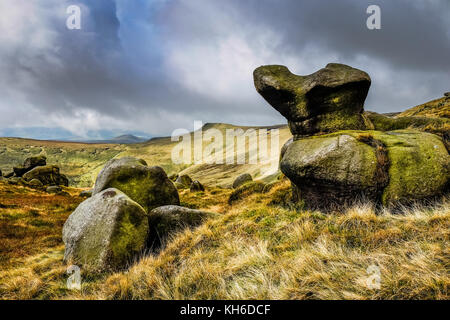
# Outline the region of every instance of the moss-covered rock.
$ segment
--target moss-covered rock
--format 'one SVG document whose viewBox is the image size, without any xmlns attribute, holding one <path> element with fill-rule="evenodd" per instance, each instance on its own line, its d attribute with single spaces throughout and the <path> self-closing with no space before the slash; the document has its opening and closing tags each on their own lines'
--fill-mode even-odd
<svg viewBox="0 0 450 320">
<path fill-rule="evenodd" d="M 174 181 L 180 185 L 180 188 L 182 188 L 181 185 L 185 187 L 183 188 L 189 188 L 192 183 L 192 179 L 187 175 L 180 175 L 182 176 L 178 176 L 176 180 Z"/>
<path fill-rule="evenodd" d="M 375 199 L 377 194 L 375 175 L 377 168 L 377 159 L 373 148 L 366 144 L 347 134 L 340 135 L 312 137 L 294 141 L 287 150 L 280 164 L 281 171 L 297 186 L 296 192 L 300 192 L 299 199 L 304 199 L 308 205 L 315 207 L 327 207 L 333 204 L 343 205 L 352 201 L 357 197 L 367 197 Z"/>
<path fill-rule="evenodd" d="M 45 185 L 59 185 L 68 186 L 69 182 L 66 176 L 60 173 L 59 167 L 52 165 L 46 166 L 39 166 L 27 172 L 23 175 L 23 179 L 28 182 L 34 179 L 38 179 Z"/>
<path fill-rule="evenodd" d="M 165 243 L 168 238 L 175 233 L 187 228 L 193 228 L 203 223 L 208 218 L 215 216 L 216 214 L 208 212 L 186 208 L 184 207 L 172 205 L 163 206 L 153 209 L 150 213 L 148 218 L 149 226 L 148 247 L 152 249 L 152 251 L 158 251 Z"/>
<path fill-rule="evenodd" d="M 28 171 L 36 167 L 41 166 L 46 166 L 47 162 L 47 158 L 45 156 L 41 155 L 39 156 L 29 157 L 25 159 L 23 166 Z"/>
<path fill-rule="evenodd" d="M 203 185 L 197 180 L 196 180 L 192 182 L 190 186 L 190 192 L 200 192 L 205 191 L 205 189 Z"/>
<path fill-rule="evenodd" d="M 251 175 L 247 173 L 246 173 L 239 175 L 234 181 L 232 185 L 232 186 L 234 189 L 238 188 L 244 184 L 253 181 L 253 179 Z"/>
<path fill-rule="evenodd" d="M 173 183 L 168 178 L 163 169 L 159 167 L 148 167 L 144 160 L 128 157 L 110 160 L 98 175 L 93 192 L 93 195 L 97 194 L 106 189 L 111 188 L 115 188 L 123 192 L 133 200 L 140 204 L 147 212 L 154 208 L 159 206 L 172 204 L 179 205 L 179 197 L 178 192 Z"/>
<path fill-rule="evenodd" d="M 63 231 L 63 240 L 65 244 L 64 261 L 69 264 L 74 264 L 82 267 L 83 271 L 94 272 L 99 272 L 126 268 L 145 248 L 148 231 L 148 218 L 144 209 L 119 190 L 111 188 L 101 192 L 81 203 L 64 224 Z"/>
<path fill-rule="evenodd" d="M 348 204 L 359 198 L 364 198 L 388 206 L 393 206 L 433 197 L 445 193 L 448 187 L 450 175 L 450 163 L 449 155 L 441 139 L 435 135 L 414 130 L 402 130 L 385 132 L 377 131 L 355 131 L 349 130 L 320 136 L 316 136 L 295 141 L 288 148 L 280 164 L 281 170 L 293 182 L 295 197 L 299 200 L 304 200 L 308 206 L 329 207 L 333 204 L 340 205 Z"/>
<path fill-rule="evenodd" d="M 333 132 L 345 129 L 368 129 L 370 124 L 363 114 L 363 107 L 371 82 L 369 75 L 363 71 L 341 64 L 331 63 L 324 68 L 310 75 L 300 76 L 292 74 L 285 66 L 274 65 L 258 67 L 254 72 L 254 82 L 257 90 L 269 104 L 287 118 L 291 132 L 296 137 L 320 133 Z"/>
</svg>

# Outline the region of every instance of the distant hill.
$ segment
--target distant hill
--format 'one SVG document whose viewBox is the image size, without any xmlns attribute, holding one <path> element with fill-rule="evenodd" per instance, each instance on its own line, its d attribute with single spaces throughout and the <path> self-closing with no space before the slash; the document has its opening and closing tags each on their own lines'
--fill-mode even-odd
<svg viewBox="0 0 450 320">
<path fill-rule="evenodd" d="M 112 138 L 113 139 L 97 140 L 87 140 L 81 141 L 79 142 L 90 143 L 94 143 L 99 144 L 97 143 L 110 144 L 130 144 L 146 142 L 149 139 L 145 138 L 139 137 L 129 134 L 124 134 L 126 135 L 122 135 Z"/>
<path fill-rule="evenodd" d="M 402 117 L 413 116 L 420 117 L 443 118 L 450 118 L 450 93 L 446 93 L 444 97 L 430 101 L 420 105 L 411 108 L 395 116 Z"/>
</svg>

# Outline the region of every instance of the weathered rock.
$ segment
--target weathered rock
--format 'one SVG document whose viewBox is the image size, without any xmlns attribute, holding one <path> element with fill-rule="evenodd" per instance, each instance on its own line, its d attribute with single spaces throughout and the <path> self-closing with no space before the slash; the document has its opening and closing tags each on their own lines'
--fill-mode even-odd
<svg viewBox="0 0 450 320">
<path fill-rule="evenodd" d="M 59 167 L 51 165 L 46 166 L 39 166 L 27 172 L 23 176 L 24 181 L 30 181 L 34 179 L 38 179 L 45 185 L 59 185 L 68 186 L 68 181 L 67 177 L 61 174 Z"/>
<path fill-rule="evenodd" d="M 148 247 L 154 251 L 158 250 L 171 235 L 183 229 L 195 227 L 201 224 L 208 218 L 217 215 L 213 213 L 203 211 L 196 210 L 174 205 L 168 205 L 155 208 L 150 212 L 148 220 L 149 222 L 149 228 Z"/>
<path fill-rule="evenodd" d="M 253 181 L 252 177 L 250 174 L 246 173 L 239 175 L 234 181 L 232 185 L 233 188 L 235 189 L 239 187 L 248 182 L 249 182 Z"/>
<path fill-rule="evenodd" d="M 15 166 L 17 167 L 13 167 L 13 172 L 16 177 L 22 177 L 25 173 L 29 171 L 30 170 L 28 170 L 22 166 Z"/>
<path fill-rule="evenodd" d="M 41 181 L 37 179 L 34 179 L 30 181 L 29 184 L 30 187 L 37 188 L 43 187 L 43 185 Z"/>
<path fill-rule="evenodd" d="M 90 272 L 97 272 L 124 269 L 144 250 L 148 232 L 148 218 L 144 209 L 138 204 L 117 189 L 111 188 L 102 191 L 81 203 L 64 224 L 63 231 L 63 240 L 65 244 L 64 261 L 69 264 L 75 264 Z"/>
<path fill-rule="evenodd" d="M 444 191 L 449 180 L 449 174 L 450 162 L 448 153 L 439 137 L 431 134 L 410 130 L 387 132 L 372 131 L 368 132 L 347 131 L 316 137 L 312 137 L 294 141 L 288 148 L 280 164 L 281 171 L 292 181 L 297 198 L 305 200 L 308 206 L 327 208 L 333 205 L 342 205 L 351 203 L 358 198 L 363 198 L 389 206 L 424 199 L 438 195 Z"/>
<path fill-rule="evenodd" d="M 23 166 L 27 171 L 31 170 L 36 167 L 39 166 L 46 166 L 46 160 L 47 160 L 45 156 L 36 156 L 34 157 L 30 157 L 26 159 L 25 160 Z"/>
<path fill-rule="evenodd" d="M 58 186 L 50 186 L 46 188 L 46 192 L 51 193 L 58 193 L 62 191 L 62 188 Z"/>
<path fill-rule="evenodd" d="M 445 93 L 444 94 L 445 97 L 450 97 L 450 92 L 447 92 Z"/>
<path fill-rule="evenodd" d="M 177 183 L 185 186 L 185 188 L 189 188 L 192 183 L 192 179 L 187 175 L 182 175 L 178 177 L 175 182 Z"/>
<path fill-rule="evenodd" d="M 14 170 L 13 172 L 5 173 L 4 177 L 8 179 L 9 178 L 13 177 L 14 175 Z"/>
<path fill-rule="evenodd" d="M 140 204 L 147 212 L 156 207 L 171 204 L 179 205 L 179 197 L 178 192 L 174 185 L 168 178 L 163 169 L 159 167 L 147 167 L 145 160 L 128 157 L 115 159 L 109 161 L 98 175 L 93 192 L 93 196 L 108 188 L 115 188 L 123 192 L 133 200 Z"/>
<path fill-rule="evenodd" d="M 359 196 L 365 196 L 372 199 L 376 198 L 376 185 L 375 174 L 377 167 L 377 161 L 374 150 L 371 146 L 367 145 L 348 135 L 339 135 L 335 136 L 325 136 L 308 138 L 295 141 L 288 147 L 280 164 L 281 171 L 286 175 L 299 190 L 302 198 L 311 206 L 326 207 L 333 203 L 341 205 L 352 201 Z"/>
<path fill-rule="evenodd" d="M 280 162 L 286 152 L 288 148 L 293 142 L 293 138 L 290 138 L 282 147 L 280 151 Z"/>
<path fill-rule="evenodd" d="M 196 180 L 192 182 L 190 186 L 190 191 L 193 192 L 198 192 L 205 191 L 205 189 L 203 185 L 197 180 Z"/>
<path fill-rule="evenodd" d="M 84 197 L 88 198 L 92 196 L 93 190 L 94 189 L 89 189 L 91 190 L 85 190 L 81 191 L 79 195 L 80 197 Z"/>
<path fill-rule="evenodd" d="M 291 132 L 296 137 L 320 133 L 334 132 L 345 129 L 366 129 L 371 123 L 363 117 L 363 107 L 371 82 L 369 75 L 362 71 L 343 64 L 330 63 L 324 68 L 310 75 L 304 76 L 298 76 L 291 73 L 285 66 L 274 65 L 258 67 L 254 72 L 254 82 L 257 90 L 269 104 L 287 118 Z"/>
</svg>

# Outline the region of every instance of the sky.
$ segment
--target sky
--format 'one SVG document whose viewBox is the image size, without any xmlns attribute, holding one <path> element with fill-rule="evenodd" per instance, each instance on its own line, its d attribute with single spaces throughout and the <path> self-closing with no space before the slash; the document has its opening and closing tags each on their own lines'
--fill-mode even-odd
<svg viewBox="0 0 450 320">
<path fill-rule="evenodd" d="M 0 0 L 0 135 L 44 139 L 69 139 L 73 138 L 96 139 L 127 133 L 145 136 L 167 136 L 178 128 L 192 129 L 194 121 L 231 123 L 241 125 L 268 125 L 286 123 L 285 119 L 259 96 L 253 85 L 252 72 L 258 66 L 269 64 L 284 64 L 294 73 L 304 75 L 312 73 L 332 62 L 344 63 L 368 72 L 373 82 L 366 103 L 366 109 L 379 112 L 400 111 L 439 97 L 450 90 L 450 1 L 442 0 L 219 0 Z M 366 26 L 367 6 L 377 4 L 381 10 L 381 30 L 369 30 Z M 81 7 L 81 30 L 70 30 L 66 27 L 67 9 L 71 4 Z"/>
</svg>

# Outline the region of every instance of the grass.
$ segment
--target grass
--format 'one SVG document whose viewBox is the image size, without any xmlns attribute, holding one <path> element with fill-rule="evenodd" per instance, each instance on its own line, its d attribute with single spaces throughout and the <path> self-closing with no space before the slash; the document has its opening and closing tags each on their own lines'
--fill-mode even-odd
<svg viewBox="0 0 450 320">
<path fill-rule="evenodd" d="M 185 206 L 213 211 L 220 214 L 196 229 L 182 231 L 173 237 L 166 248 L 158 255 L 142 257 L 126 272 L 99 275 L 94 278 L 82 273 L 82 291 L 70 291 L 66 289 L 66 267 L 62 264 L 63 246 L 58 240 L 53 243 L 42 241 L 50 235 L 61 236 L 61 225 L 58 216 L 63 220 L 70 212 L 70 208 L 80 200 L 74 196 L 67 204 L 60 207 L 50 201 L 42 207 L 46 195 L 24 188 L 7 186 L 0 188 L 1 220 L 5 226 L 26 226 L 22 245 L 31 242 L 40 243 L 22 257 L 18 254 L 9 254 L 9 263 L 5 264 L 2 251 L 2 268 L 0 272 L 0 298 L 7 299 L 449 299 L 449 258 L 450 202 L 446 199 L 439 203 L 406 209 L 403 215 L 394 215 L 386 211 L 376 214 L 371 204 L 360 204 L 341 212 L 326 215 L 318 211 L 306 211 L 288 204 L 290 189 L 287 179 L 274 183 L 268 192 L 247 193 L 229 205 L 228 200 L 233 190 L 207 187 L 205 192 L 190 193 L 187 189 L 180 192 L 181 201 Z M 367 268 L 372 265 L 380 267 L 381 285 L 380 290 L 367 288 Z M 54 223 L 51 231 L 46 224 L 35 227 L 30 224 L 36 219 Z M 27 209 L 20 212 L 22 198 L 26 199 Z M 34 234 L 39 229 L 46 230 L 42 235 Z M 15 238 L 15 232 L 8 235 Z"/>
</svg>

